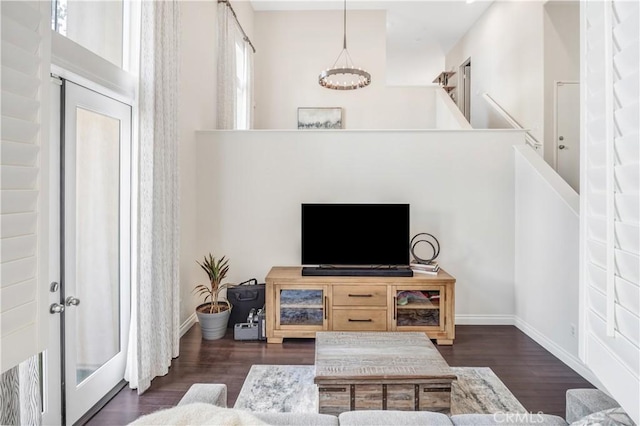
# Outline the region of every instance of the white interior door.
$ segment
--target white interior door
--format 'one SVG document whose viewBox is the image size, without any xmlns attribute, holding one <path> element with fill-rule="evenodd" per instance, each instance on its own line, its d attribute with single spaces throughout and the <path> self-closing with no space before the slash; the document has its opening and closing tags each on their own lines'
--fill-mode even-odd
<svg viewBox="0 0 640 426">
<path fill-rule="evenodd" d="M 50 85 L 50 122 L 49 145 L 49 245 L 49 303 L 51 307 L 60 304 L 60 247 L 61 243 L 60 226 L 60 196 L 61 192 L 60 181 L 60 140 L 61 110 L 60 106 L 61 94 L 61 80 L 52 77 Z M 49 342 L 42 358 L 41 386 L 43 390 L 42 395 L 42 425 L 58 425 L 62 424 L 61 373 L 61 314 L 51 313 L 49 317 Z"/>
<path fill-rule="evenodd" d="M 467 58 L 459 67 L 458 84 L 458 107 L 468 122 L 471 122 L 470 112 L 471 114 L 471 58 Z"/>
<path fill-rule="evenodd" d="M 579 83 L 575 82 L 556 82 L 556 129 L 555 133 L 556 147 L 556 170 L 563 178 L 576 192 L 580 193 L 580 164 L 580 92 Z"/>
<path fill-rule="evenodd" d="M 464 66 L 463 70 L 464 70 L 463 78 L 464 84 L 464 108 L 463 113 L 468 122 L 470 122 L 471 102 L 471 64 L 469 60 Z"/>
<path fill-rule="evenodd" d="M 130 263 L 131 107 L 106 96 L 65 80 L 64 85 L 64 131 L 62 156 L 63 172 L 63 244 L 62 299 L 66 306 L 62 316 L 64 340 L 64 399 L 66 423 L 73 424 L 111 390 L 122 382 L 125 368 L 130 312 Z"/>
</svg>

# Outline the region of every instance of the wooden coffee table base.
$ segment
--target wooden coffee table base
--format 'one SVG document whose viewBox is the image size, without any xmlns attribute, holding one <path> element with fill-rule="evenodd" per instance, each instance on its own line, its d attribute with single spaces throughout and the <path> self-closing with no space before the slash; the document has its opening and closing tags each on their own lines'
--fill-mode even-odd
<svg viewBox="0 0 640 426">
<path fill-rule="evenodd" d="M 429 339 L 422 333 L 405 332 L 401 333 L 391 332 L 368 333 L 364 332 L 319 332 L 316 337 L 316 375 L 314 380 L 319 389 L 319 413 L 338 415 L 342 412 L 356 410 L 391 410 L 449 412 L 451 403 L 451 382 L 457 378 Z"/>
<path fill-rule="evenodd" d="M 357 410 L 392 410 L 415 411 L 429 411 L 449 413 L 451 402 L 451 381 L 434 381 L 427 383 L 421 383 L 409 384 L 393 383 L 373 384 L 369 381 L 365 383 L 319 383 L 319 413 L 324 414 L 338 415 L 343 412 Z"/>
</svg>

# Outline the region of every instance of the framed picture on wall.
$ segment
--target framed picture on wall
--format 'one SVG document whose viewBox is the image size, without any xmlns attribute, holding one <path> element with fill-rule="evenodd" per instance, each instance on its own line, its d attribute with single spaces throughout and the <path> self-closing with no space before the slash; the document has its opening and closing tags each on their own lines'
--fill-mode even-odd
<svg viewBox="0 0 640 426">
<path fill-rule="evenodd" d="M 297 120 L 298 122 L 298 129 L 343 129 L 342 107 L 299 107 Z"/>
</svg>

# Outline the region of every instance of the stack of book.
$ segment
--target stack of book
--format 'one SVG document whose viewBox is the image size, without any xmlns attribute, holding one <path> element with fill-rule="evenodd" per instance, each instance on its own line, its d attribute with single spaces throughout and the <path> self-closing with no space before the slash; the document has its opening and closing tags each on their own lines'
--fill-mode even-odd
<svg viewBox="0 0 640 426">
<path fill-rule="evenodd" d="M 433 275 L 437 275 L 440 268 L 436 261 L 433 261 L 429 263 L 421 263 L 413 262 L 409 264 L 414 273 L 423 274 Z"/>
</svg>

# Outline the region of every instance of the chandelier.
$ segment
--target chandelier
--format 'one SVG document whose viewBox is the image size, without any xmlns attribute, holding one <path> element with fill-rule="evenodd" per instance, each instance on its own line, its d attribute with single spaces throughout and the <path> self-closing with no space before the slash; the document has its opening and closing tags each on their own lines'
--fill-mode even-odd
<svg viewBox="0 0 640 426">
<path fill-rule="evenodd" d="M 335 90 L 352 90 L 368 86 L 371 82 L 371 75 L 366 71 L 360 68 L 356 68 L 347 49 L 346 26 L 346 0 L 344 0 L 344 27 L 343 48 L 336 60 L 331 68 L 321 72 L 319 76 L 319 84 L 323 87 Z"/>
</svg>

